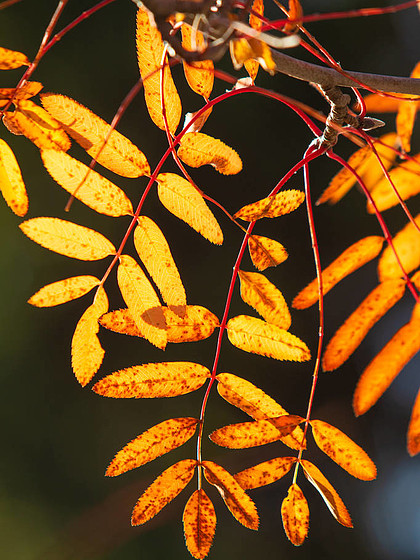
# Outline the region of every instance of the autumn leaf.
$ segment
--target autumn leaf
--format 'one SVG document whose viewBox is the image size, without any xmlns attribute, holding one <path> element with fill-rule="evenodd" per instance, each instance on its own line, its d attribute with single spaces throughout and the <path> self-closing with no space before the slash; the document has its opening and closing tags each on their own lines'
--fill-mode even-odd
<svg viewBox="0 0 420 560">
<path fill-rule="evenodd" d="M 197 462 L 191 459 L 187 459 L 178 462 L 165 470 L 146 490 L 139 498 L 133 510 L 131 520 L 132 525 L 136 526 L 144 524 L 156 515 L 182 491 L 186 487 L 193 477 Z"/>
<path fill-rule="evenodd" d="M 8 205 L 16 215 L 22 217 L 27 213 L 28 207 L 28 199 L 25 186 L 19 166 L 12 150 L 4 140 L 0 139 L 0 189 L 5 200 Z"/>
<path fill-rule="evenodd" d="M 203 60 L 190 63 L 183 61 L 183 67 L 186 79 L 191 89 L 208 100 L 213 89 L 214 77 L 214 63 L 210 60 Z M 181 28 L 182 36 L 182 45 L 185 50 L 190 51 L 199 51 L 205 49 L 205 44 L 203 34 L 196 29 L 193 29 L 188 25 L 184 23 Z"/>
<path fill-rule="evenodd" d="M 263 0 L 254 0 L 249 18 L 249 24 L 251 28 L 258 31 L 262 28 L 263 22 L 262 17 L 264 14 L 264 5 Z M 244 62 L 244 65 L 253 82 L 254 82 L 258 72 L 259 64 L 257 60 L 250 59 Z"/>
<path fill-rule="evenodd" d="M 16 88 L 0 88 L 0 106 L 2 106 L 2 102 L 3 100 L 7 102 L 11 99 L 15 100 L 28 99 L 36 95 L 40 92 L 43 87 L 43 83 L 32 81 L 27 81 L 21 86 L 16 91 Z"/>
<path fill-rule="evenodd" d="M 406 226 L 395 235 L 392 242 L 399 259 L 402 267 L 407 274 L 420 266 L 420 233 L 410 221 Z M 391 279 L 403 277 L 403 272 L 399 264 L 391 247 L 387 246 L 379 259 L 378 268 L 378 277 L 381 282 Z M 420 226 L 420 214 L 418 214 L 414 220 L 418 227 Z"/>
<path fill-rule="evenodd" d="M 188 129 L 188 132 L 200 132 L 213 110 L 213 106 L 211 106 L 202 112 L 200 109 L 200 114 L 196 119 L 195 117 L 199 112 L 199 111 L 192 112 L 186 113 L 183 126 L 184 129 Z M 195 119 L 191 124 L 191 122 L 194 117 Z"/>
<path fill-rule="evenodd" d="M 396 121 L 396 128 L 401 144 L 402 148 L 405 152 L 409 152 L 411 148 L 411 138 L 415 120 L 419 106 L 419 101 L 412 101 L 406 100 L 399 103 Z M 420 62 L 415 67 L 410 76 L 411 78 L 420 79 Z"/>
<path fill-rule="evenodd" d="M 281 508 L 281 513 L 284 529 L 289 540 L 296 546 L 302 545 L 307 535 L 309 527 L 309 509 L 307 501 L 303 493 L 297 484 L 293 483 L 289 488 L 287 497 L 283 500 Z"/>
<path fill-rule="evenodd" d="M 145 364 L 131 367 L 115 372 L 96 383 L 92 390 L 98 394 L 103 396 L 117 398 L 146 398 L 171 397 L 186 394 L 200 388 L 211 375 L 209 370 L 200 364 L 188 362 L 164 362 Z"/>
<path fill-rule="evenodd" d="M 257 488 L 270 484 L 278 480 L 288 473 L 297 460 L 295 457 L 278 457 L 258 464 L 235 474 L 234 478 L 241 486 L 245 490 Z"/>
<path fill-rule="evenodd" d="M 377 256 L 382 248 L 384 238 L 379 236 L 370 236 L 362 239 L 353 244 L 349 247 L 327 267 L 322 272 L 322 282 L 323 296 L 327 293 L 339 282 L 344 278 Z M 295 309 L 306 309 L 318 301 L 318 280 L 315 279 L 295 297 L 292 304 Z"/>
<path fill-rule="evenodd" d="M 156 425 L 139 435 L 118 452 L 115 457 L 106 470 L 106 476 L 117 476 L 123 473 L 143 465 L 168 452 L 182 445 L 194 435 L 197 426 L 198 420 L 194 418 L 177 418 L 164 421 Z"/>
<path fill-rule="evenodd" d="M 90 110 L 74 100 L 63 95 L 51 93 L 45 93 L 40 96 L 44 107 L 64 128 L 73 139 L 80 144 L 87 153 L 104 167 L 122 176 L 132 178 L 150 174 L 150 167 L 144 154 L 129 140 L 117 131 L 111 129 L 110 125 Z"/>
<path fill-rule="evenodd" d="M 22 66 L 29 66 L 29 61 L 26 55 L 17 51 L 9 50 L 10 49 L 0 47 L 0 70 L 5 70 L 14 69 L 18 68 Z"/>
<path fill-rule="evenodd" d="M 266 217 L 271 218 L 278 217 L 289 213 L 295 210 L 301 205 L 304 200 L 305 196 L 303 192 L 298 190 L 286 190 L 274 195 L 260 200 L 256 202 L 245 206 L 233 215 L 236 218 L 240 218 L 249 222 Z"/>
<path fill-rule="evenodd" d="M 269 46 L 265 42 L 258 39 L 249 37 L 249 38 L 242 37 L 242 38 L 231 40 L 229 45 L 232 62 L 235 70 L 239 70 L 246 62 L 253 60 L 257 61 L 264 69 L 272 75 L 276 72 L 276 64 L 272 57 L 271 50 Z"/>
<path fill-rule="evenodd" d="M 253 530 L 258 530 L 259 520 L 257 511 L 254 503 L 251 499 L 237 482 L 231 474 L 219 465 L 211 461 L 203 461 L 202 465 L 204 469 L 204 474 L 208 482 L 216 487 L 228 508 L 237 521 L 246 527 Z"/>
<path fill-rule="evenodd" d="M 219 140 L 205 134 L 198 132 L 191 132 L 184 135 L 181 140 L 177 154 L 182 161 L 188 165 L 195 168 L 210 164 L 220 173 L 225 175 L 238 174 L 242 169 L 242 162 L 237 152 Z"/>
<path fill-rule="evenodd" d="M 295 361 L 308 361 L 310 358 L 310 352 L 305 343 L 298 338 L 287 331 L 281 328 L 256 318 L 244 315 L 240 315 L 229 320 L 226 327 L 229 340 L 235 346 L 245 351 L 269 357 L 280 360 Z"/>
<path fill-rule="evenodd" d="M 185 507 L 183 515 L 183 522 L 186 545 L 191 555 L 195 558 L 200 560 L 206 557 L 212 545 L 216 527 L 216 515 L 214 507 L 211 501 L 201 487 L 192 494 Z"/>
<path fill-rule="evenodd" d="M 215 218 L 207 206 L 203 198 L 191 184 L 187 180 L 180 176 L 172 173 L 163 173 L 158 175 L 156 180 L 158 183 L 158 195 L 161 202 L 165 208 L 174 215 L 185 222 L 196 231 L 211 242 L 219 245 L 223 243 L 223 234 Z"/>
<path fill-rule="evenodd" d="M 327 423 L 320 420 L 311 420 L 310 423 L 312 430 L 313 436 L 318 447 L 340 466 L 353 476 L 362 480 L 372 480 L 376 478 L 376 467 L 365 451 L 354 442 L 345 434 L 335 427 Z"/>
<path fill-rule="evenodd" d="M 283 245 L 272 239 L 263 236 L 251 235 L 248 240 L 248 246 L 251 259 L 254 265 L 258 270 L 262 271 L 269 267 L 278 265 L 286 260 L 289 255 Z"/>
<path fill-rule="evenodd" d="M 97 336 L 99 328 L 98 320 L 100 316 L 108 311 L 108 300 L 103 287 L 100 287 L 96 294 L 93 304 L 84 313 L 77 324 L 72 340 L 72 348 L 71 352 L 72 358 L 72 367 L 77 379 L 82 386 L 86 386 L 100 368 L 105 353 Z"/>
<path fill-rule="evenodd" d="M 380 284 L 373 290 L 370 293 L 337 331 L 328 344 L 323 356 L 322 365 L 324 371 L 331 371 L 336 369 L 344 363 L 358 347 L 369 331 L 382 316 L 403 296 L 405 289 L 405 281 L 400 279 L 386 281 Z"/>
<path fill-rule="evenodd" d="M 299 26 L 302 22 L 301 19 L 303 16 L 304 12 L 299 0 L 289 0 L 289 4 L 288 15 L 290 19 L 295 21 L 288 23 L 284 26 L 284 31 L 287 33 L 293 33 L 299 30 Z"/>
<path fill-rule="evenodd" d="M 19 226 L 23 233 L 33 241 L 45 248 L 68 257 L 89 261 L 98 260 L 102 259 L 110 255 L 115 254 L 116 250 L 112 243 L 97 231 L 58 218 L 44 217 L 39 217 L 25 221 Z"/>
<path fill-rule="evenodd" d="M 46 169 L 57 183 L 76 198 L 94 210 L 105 215 L 117 217 L 125 215 L 133 215 L 133 210 L 131 202 L 122 190 L 110 181 L 85 165 L 64 152 L 60 152 L 56 150 L 46 149 L 41 151 L 41 156 Z"/>
<path fill-rule="evenodd" d="M 367 113 L 380 113 L 397 112 L 399 106 L 401 102 L 401 97 L 403 97 L 403 94 L 397 94 L 389 92 L 383 94 L 377 93 L 369 94 L 364 97 L 364 101 L 366 105 Z M 391 97 L 391 96 L 397 95 L 399 98 Z"/>
<path fill-rule="evenodd" d="M 78 298 L 86 294 L 96 286 L 100 284 L 100 280 L 93 276 L 78 276 L 64 279 L 45 286 L 33 295 L 27 302 L 37 307 L 49 307 L 59 305 Z"/>
<path fill-rule="evenodd" d="M 291 426 L 288 430 L 281 431 L 276 428 L 271 420 L 258 420 L 253 422 L 247 422 L 227 425 L 212 432 L 209 437 L 214 444 L 232 449 L 244 449 L 264 445 L 277 441 L 294 431 L 296 425 Z"/>
<path fill-rule="evenodd" d="M 419 391 L 416 398 L 412 411 L 407 435 L 407 448 L 410 455 L 413 456 L 420 452 L 420 391 Z"/>
</svg>

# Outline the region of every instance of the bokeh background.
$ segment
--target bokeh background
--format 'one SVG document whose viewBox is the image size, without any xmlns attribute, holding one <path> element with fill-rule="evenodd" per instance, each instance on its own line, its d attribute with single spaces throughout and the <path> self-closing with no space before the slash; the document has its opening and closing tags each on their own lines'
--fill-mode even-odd
<svg viewBox="0 0 420 560">
<path fill-rule="evenodd" d="M 193 484 L 146 526 L 131 529 L 129 519 L 134 502 L 148 484 L 171 463 L 194 455 L 194 441 L 147 465 L 111 480 L 102 475 L 116 451 L 148 427 L 170 417 L 198 415 L 203 391 L 174 399 L 148 400 L 108 400 L 78 386 L 70 367 L 70 341 L 77 321 L 91 301 L 91 295 L 57 308 L 39 310 L 26 304 L 26 300 L 43 285 L 76 274 L 103 274 L 105 262 L 84 263 L 51 253 L 30 242 L 18 229 L 19 220 L 2 202 L 0 228 L 2 271 L 0 278 L 1 449 L 0 470 L 0 558 L 7 560 L 94 560 L 187 559 L 181 524 L 182 511 Z M 351 359 L 338 372 L 320 376 L 313 416 L 335 424 L 362 445 L 378 464 L 378 481 L 366 483 L 353 479 L 311 445 L 307 456 L 316 462 L 339 492 L 354 518 L 355 530 L 344 529 L 333 520 L 317 492 L 299 475 L 311 509 L 310 536 L 302 547 L 294 548 L 284 536 L 279 510 L 290 478 L 253 492 L 262 519 L 258 534 L 238 526 L 212 487 L 209 491 L 218 512 L 218 527 L 210 558 L 251 560 L 255 557 L 380 560 L 414 560 L 420 558 L 420 491 L 419 458 L 410 459 L 405 449 L 405 435 L 411 407 L 417 391 L 419 360 L 414 359 L 372 411 L 356 421 L 351 410 L 352 392 L 359 375 L 375 353 L 408 318 L 413 303 L 408 296 L 378 324 Z M 197 182 L 231 211 L 266 195 L 291 165 L 298 161 L 312 138 L 305 125 L 280 103 L 245 94 L 216 107 L 204 130 L 238 150 L 245 168 L 237 177 L 222 177 L 211 168 L 193 171 Z M 110 121 L 124 96 L 138 79 L 135 46 L 135 5 L 129 0 L 117 0 L 72 31 L 49 52 L 32 78 L 44 83 L 44 90 L 65 93 Z M 309 29 L 346 69 L 407 76 L 420 58 L 419 15 L 417 8 L 391 15 L 308 24 Z M 144 212 L 155 219 L 167 236 L 185 284 L 190 303 L 205 305 L 220 317 L 241 234 L 215 209 L 227 239 L 222 247 L 214 247 L 165 210 L 152 193 Z M 16 152 L 30 194 L 29 216 L 56 216 L 98 229 L 117 243 L 128 222 L 100 216 L 76 202 L 68 216 L 63 210 L 68 197 L 44 171 L 36 146 L 4 129 L 0 133 Z M 225 342 L 219 369 L 247 378 L 272 395 L 290 412 L 304 415 L 311 382 L 311 365 L 287 364 L 244 353 Z M 304 208 L 291 215 L 259 225 L 255 232 L 279 239 L 291 253 L 287 262 L 266 274 L 289 300 L 315 276 Z M 381 233 L 373 217 L 365 214 L 363 196 L 355 189 L 336 207 L 318 207 L 315 214 L 322 260 L 326 265 L 352 242 L 366 235 Z M 147 343 L 100 330 L 106 356 L 98 377 L 131 365 L 162 360 L 190 360 L 211 366 L 216 338 L 184 346 L 172 345 L 164 354 Z M 34 56 L 57 1 L 23 1 L 0 12 L 0 45 Z M 376 283 L 375 262 L 349 277 L 326 298 L 327 339 Z M 144 151 L 153 166 L 166 148 L 164 134 L 150 122 L 141 94 L 125 114 L 119 129 Z M 234 472 L 285 452 L 274 444 L 262 449 L 228 451 L 205 442 L 204 455 Z M 281 75 L 271 77 L 260 70 L 256 84 L 279 91 L 327 112 L 327 105 L 309 85 Z M 391 0 L 302 0 L 306 13 L 391 5 Z M 206 433 L 227 423 L 247 419 L 213 392 L 208 409 Z M 294 312 L 292 331 L 308 343 L 314 354 L 317 340 L 317 311 Z M 316 199 L 339 167 L 325 158 L 311 165 L 312 193 Z M 200 98 L 187 89 L 181 68 L 173 69 L 186 112 L 200 108 Z M 69 0 L 57 30 L 94 4 L 93 0 Z M 112 177 L 105 171 L 136 203 L 147 181 Z M 0 73 L 0 88 L 17 84 L 21 70 Z M 393 232 L 403 225 L 402 211 L 393 209 L 386 216 Z M 113 309 L 123 305 L 113 278 L 107 285 Z M 232 314 L 251 312 L 236 293 Z M 336 151 L 347 157 L 355 148 L 343 139 Z M 289 182 L 292 187 L 303 188 L 300 173 Z M 70 153 L 88 162 L 85 154 L 75 145 Z M 227 56 L 219 65 L 234 74 Z M 417 153 L 420 147 L 418 127 L 412 149 Z M 418 212 L 418 199 L 408 203 L 414 214 Z M 227 85 L 217 82 L 215 92 L 222 93 Z M 394 126 L 392 116 L 386 118 L 388 131 Z M 247 256 L 242 268 L 252 270 Z M 302 48 L 295 55 L 309 59 Z M 280 17 L 271 7 L 268 16 Z"/>
</svg>

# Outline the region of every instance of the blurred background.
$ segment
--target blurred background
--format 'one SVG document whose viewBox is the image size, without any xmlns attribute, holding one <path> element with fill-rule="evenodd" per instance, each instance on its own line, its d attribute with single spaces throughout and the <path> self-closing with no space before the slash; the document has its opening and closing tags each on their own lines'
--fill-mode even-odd
<svg viewBox="0 0 420 560">
<path fill-rule="evenodd" d="M 0 558 L 9 560 L 92 560 L 187 559 L 180 517 L 194 483 L 145 527 L 130 528 L 130 513 L 139 495 L 166 467 L 183 458 L 194 457 L 195 440 L 141 468 L 114 479 L 104 478 L 104 470 L 117 451 L 142 431 L 170 417 L 198 415 L 204 390 L 173 399 L 116 400 L 103 398 L 76 383 L 70 364 L 70 342 L 77 321 L 91 302 L 91 295 L 55 308 L 33 309 L 25 301 L 43 285 L 77 274 L 103 275 L 106 263 L 77 261 L 49 252 L 28 240 L 17 227 L 21 221 L 1 202 L 0 239 L 3 272 L 0 277 L 1 448 L 0 473 Z M 351 409 L 352 392 L 363 368 L 410 315 L 413 301 L 407 296 L 372 331 L 355 354 L 339 371 L 320 377 L 312 416 L 336 425 L 366 449 L 378 466 L 378 480 L 368 483 L 357 481 L 310 445 L 307 457 L 318 464 L 347 505 L 356 526 L 352 531 L 336 524 L 318 494 L 301 475 L 298 481 L 309 502 L 311 517 L 309 538 L 301 548 L 294 548 L 284 536 L 279 511 L 291 478 L 252 492 L 260 513 L 261 527 L 257 534 L 242 527 L 231 517 L 214 488 L 208 489 L 219 518 L 211 559 L 239 558 L 245 560 L 266 555 L 300 560 L 310 558 L 376 560 L 420 558 L 420 492 L 419 457 L 410 459 L 405 448 L 406 429 L 418 385 L 419 359 L 412 361 L 373 410 L 356 420 Z M 281 104 L 254 95 L 242 95 L 216 107 L 203 130 L 237 149 L 245 168 L 237 177 L 223 177 L 210 168 L 193 171 L 197 183 L 231 212 L 266 195 L 289 168 L 301 158 L 312 137 L 305 125 Z M 45 56 L 32 78 L 44 83 L 44 90 L 67 94 L 110 122 L 123 97 L 138 79 L 135 45 L 135 4 L 129 0 L 117 0 L 75 28 Z M 395 14 L 310 24 L 308 28 L 346 69 L 408 76 L 420 57 L 419 14 L 415 8 Z M 241 240 L 241 233 L 215 208 L 226 238 L 223 247 L 215 247 L 168 213 L 152 192 L 144 212 L 155 219 L 167 237 L 185 285 L 189 303 L 204 305 L 221 317 L 232 268 Z M 0 135 L 10 144 L 18 158 L 29 193 L 30 207 L 27 217 L 56 216 L 98 229 L 117 244 L 127 226 L 127 218 L 109 219 L 75 202 L 69 215 L 63 211 L 68 196 L 45 172 L 35 145 L 3 128 Z M 311 364 L 288 364 L 244 353 L 225 341 L 219 369 L 249 379 L 279 401 L 291 413 L 305 415 L 311 380 Z M 304 207 L 280 220 L 262 221 L 255 231 L 283 242 L 291 255 L 285 263 L 267 271 L 267 277 L 281 289 L 288 303 L 315 275 Z M 374 217 L 366 215 L 364 198 L 355 188 L 337 207 L 316 207 L 315 216 L 322 262 L 328 264 L 351 243 L 366 235 L 381 234 Z M 166 360 L 196 361 L 211 368 L 217 334 L 206 341 L 169 347 L 164 354 L 144 341 L 100 330 L 100 337 L 107 354 L 97 378 L 131 365 Z M 0 12 L 0 45 L 34 57 L 57 1 L 22 1 Z M 326 299 L 326 340 L 377 283 L 375 263 L 371 263 L 341 283 Z M 151 123 L 140 94 L 122 119 L 119 129 L 143 150 L 153 168 L 166 148 L 165 135 Z M 240 451 L 224 450 L 205 440 L 203 455 L 234 472 L 288 451 L 275 445 Z M 326 103 L 308 84 L 280 75 L 272 77 L 260 70 L 256 85 L 276 90 L 327 113 Z M 215 390 L 209 401 L 206 432 L 231 422 L 246 421 L 246 416 L 220 399 Z M 302 0 L 305 13 L 391 5 L 391 0 Z M 315 355 L 318 324 L 316 309 L 293 313 L 292 332 L 303 339 Z M 311 189 L 316 200 L 339 166 L 325 158 L 311 165 Z M 180 66 L 173 71 L 185 112 L 198 110 L 202 100 L 188 89 Z M 103 171 L 137 203 L 147 179 L 123 179 Z M 57 31 L 95 3 L 91 0 L 70 0 L 58 25 Z M 14 87 L 22 74 L 20 69 L 0 73 L 0 87 Z M 393 233 L 405 223 L 401 210 L 393 209 L 385 215 Z M 123 305 L 113 277 L 107 282 L 112 310 Z M 252 313 L 236 292 L 231 314 Z M 355 148 L 342 138 L 336 152 L 347 157 Z M 245 71 L 235 73 L 227 55 L 219 66 L 240 78 Z M 290 180 L 290 187 L 304 188 L 301 173 Z M 75 145 L 70 153 L 88 163 L 87 155 Z M 266 2 L 268 17 L 280 18 L 278 10 Z M 419 126 L 413 142 L 413 154 L 420 150 Z M 408 203 L 414 215 L 419 211 L 417 198 Z M 216 82 L 214 95 L 227 89 L 224 83 Z M 290 54 L 310 60 L 301 48 Z M 390 116 L 385 131 L 394 129 L 394 116 Z M 253 270 L 247 255 L 242 268 Z M 170 161 L 164 170 L 176 170 Z"/>
</svg>

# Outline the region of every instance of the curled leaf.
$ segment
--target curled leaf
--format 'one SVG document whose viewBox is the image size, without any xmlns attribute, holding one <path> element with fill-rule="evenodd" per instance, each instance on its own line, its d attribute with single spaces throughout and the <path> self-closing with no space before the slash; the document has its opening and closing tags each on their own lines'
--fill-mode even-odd
<svg viewBox="0 0 420 560">
<path fill-rule="evenodd" d="M 216 527 L 216 515 L 214 507 L 211 501 L 201 487 L 192 494 L 185 507 L 183 515 L 183 520 L 184 532 L 187 548 L 193 557 L 200 560 L 206 557 L 212 545 Z"/>
<path fill-rule="evenodd" d="M 298 485 L 294 483 L 289 488 L 287 497 L 282 501 L 281 512 L 284 529 L 289 540 L 296 546 L 300 546 L 304 541 L 307 536 L 309 525 L 309 509 L 307 501 Z"/>
<path fill-rule="evenodd" d="M 287 190 L 260 200 L 254 203 L 245 206 L 233 215 L 236 218 L 240 218 L 249 222 L 266 217 L 271 218 L 278 217 L 289 213 L 295 210 L 301 205 L 305 198 L 304 192 L 297 190 Z"/>
<path fill-rule="evenodd" d="M 38 291 L 27 302 L 37 307 L 49 307 L 59 305 L 78 298 L 86 294 L 101 282 L 99 279 L 93 276 L 78 276 L 64 279 L 45 286 Z"/>
<path fill-rule="evenodd" d="M 180 159 L 188 165 L 194 168 L 209 164 L 215 167 L 218 172 L 225 175 L 238 174 L 242 169 L 242 162 L 237 152 L 219 140 L 199 132 L 191 132 L 183 136 L 177 153 Z"/>
</svg>

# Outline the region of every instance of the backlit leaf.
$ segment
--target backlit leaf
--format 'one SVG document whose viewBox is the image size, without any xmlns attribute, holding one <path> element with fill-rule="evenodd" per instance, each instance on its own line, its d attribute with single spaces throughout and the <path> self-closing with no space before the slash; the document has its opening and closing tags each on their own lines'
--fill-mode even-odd
<svg viewBox="0 0 420 560">
<path fill-rule="evenodd" d="M 44 86 L 39 82 L 31 81 L 27 81 L 17 90 L 14 88 L 0 88 L 0 100 L 10 100 L 13 96 L 13 100 L 28 99 L 38 94 Z M 0 102 L 1 107 L 1 101 Z"/>
<path fill-rule="evenodd" d="M 186 394 L 200 388 L 211 375 L 209 370 L 200 364 L 187 362 L 164 362 L 145 364 L 131 367 L 115 372 L 99 381 L 93 388 L 94 392 L 103 396 L 118 398 L 146 398 L 171 397 Z"/>
<path fill-rule="evenodd" d="M 212 60 L 203 60 L 189 63 L 183 62 L 184 73 L 188 83 L 192 90 L 201 95 L 207 100 L 212 92 L 214 80 L 214 66 Z M 190 26 L 184 23 L 181 28 L 182 36 L 182 46 L 189 51 L 201 51 L 205 46 L 203 35 L 200 31 L 191 28 Z"/>
<path fill-rule="evenodd" d="M 419 106 L 419 101 L 406 101 L 402 101 L 399 105 L 396 120 L 396 127 L 402 147 L 405 152 L 409 152 L 411 148 L 411 139 L 414 123 Z M 409 77 L 413 78 L 420 78 L 420 63 L 418 63 Z"/>
<path fill-rule="evenodd" d="M 138 500 L 133 510 L 131 520 L 132 525 L 136 526 L 144 524 L 156 515 L 182 491 L 186 487 L 193 477 L 197 462 L 191 459 L 187 459 L 178 462 L 165 470 L 145 491 Z"/>
<path fill-rule="evenodd" d="M 248 240 L 248 246 L 251 258 L 254 265 L 258 270 L 262 271 L 269 267 L 278 265 L 286 260 L 288 256 L 286 249 L 278 242 L 272 239 L 263 236 L 251 235 Z"/>
<path fill-rule="evenodd" d="M 406 273 L 409 273 L 420 266 L 420 233 L 410 221 L 406 226 L 396 234 L 393 240 L 393 246 L 400 260 L 402 266 Z M 378 277 L 381 282 L 390 279 L 403 277 L 403 273 L 396 259 L 393 251 L 390 246 L 387 246 L 379 259 L 378 268 Z M 420 227 L 420 213 L 415 218 L 416 225 Z"/>
<path fill-rule="evenodd" d="M 358 241 L 349 247 L 326 268 L 322 272 L 322 286 L 324 295 L 330 291 L 334 286 L 344 278 L 377 256 L 381 249 L 384 241 L 383 237 L 377 236 L 369 236 Z M 294 298 L 292 305 L 297 309 L 305 309 L 314 304 L 318 299 L 318 280 L 316 278 Z"/>
<path fill-rule="evenodd" d="M 307 501 L 298 485 L 294 483 L 289 488 L 287 497 L 282 501 L 281 511 L 282 519 L 285 532 L 289 540 L 296 546 L 302 545 L 307 535 L 309 527 L 309 509 Z"/>
<path fill-rule="evenodd" d="M 269 46 L 265 42 L 255 38 L 247 37 L 249 38 L 242 37 L 242 38 L 231 40 L 230 45 L 230 53 L 233 65 L 235 70 L 239 70 L 247 61 L 255 60 L 268 72 L 273 75 L 276 70 L 276 64 L 272 57 L 271 50 Z"/>
<path fill-rule="evenodd" d="M 106 470 L 106 476 L 117 476 L 132 469 L 139 467 L 182 445 L 194 435 L 197 426 L 198 420 L 194 418 L 176 418 L 164 421 L 156 425 L 139 435 L 118 452 L 115 457 Z"/>
<path fill-rule="evenodd" d="M 413 456 L 420 452 L 420 391 L 419 391 L 416 398 L 412 411 L 407 435 L 407 448 L 410 455 Z"/>
<path fill-rule="evenodd" d="M 295 210 L 301 205 L 305 198 L 304 192 L 297 190 L 285 190 L 273 196 L 262 199 L 254 203 L 245 206 L 233 215 L 236 218 L 240 218 L 249 222 L 266 217 L 271 218 L 278 217 L 289 213 Z"/>
<path fill-rule="evenodd" d="M 94 260 L 100 260 L 110 255 L 115 254 L 116 250 L 112 243 L 97 231 L 58 218 L 44 217 L 39 217 L 25 221 L 19 226 L 25 235 L 35 242 L 50 250 L 69 257 L 87 261 Z"/>
<path fill-rule="evenodd" d="M 0 70 L 4 70 L 15 69 L 21 67 L 22 65 L 29 66 L 29 61 L 26 55 L 17 51 L 9 50 L 10 49 L 0 47 Z"/>
<path fill-rule="evenodd" d="M 257 511 L 254 503 L 242 488 L 236 481 L 231 474 L 222 467 L 211 461 L 203 461 L 204 473 L 208 482 L 217 488 L 226 505 L 236 519 L 247 528 L 254 530 L 258 530 L 259 520 Z"/>
<path fill-rule="evenodd" d="M 96 286 L 100 284 L 100 280 L 93 276 L 78 276 L 64 279 L 45 286 L 33 295 L 27 302 L 38 307 L 47 307 L 59 305 L 78 298 L 86 294 Z"/>
<path fill-rule="evenodd" d="M 104 167 L 122 176 L 132 178 L 150 174 L 150 167 L 143 153 L 127 138 L 115 130 L 110 131 L 110 125 L 90 110 L 74 100 L 63 95 L 50 93 L 40 95 L 43 106 L 56 120 L 60 122 L 70 136 L 86 150 L 88 154 Z M 109 134 L 105 147 L 104 142 Z"/>
<path fill-rule="evenodd" d="M 302 23 L 299 19 L 303 17 L 303 10 L 299 0 L 289 0 L 289 4 L 288 15 L 290 19 L 295 21 L 291 23 L 287 23 L 284 28 L 285 33 L 293 33 L 298 30 L 298 26 Z"/>
<path fill-rule="evenodd" d="M 223 241 L 223 235 L 219 225 L 212 213 L 207 206 L 203 198 L 191 184 L 187 180 L 180 176 L 172 173 L 163 173 L 158 175 L 157 179 L 158 185 L 158 195 L 161 202 L 169 211 L 177 217 L 185 222 L 204 237 L 213 243 L 220 245 Z"/>
<path fill-rule="evenodd" d="M 205 134 L 198 132 L 191 132 L 183 136 L 177 153 L 181 160 L 188 165 L 195 168 L 210 164 L 220 173 L 225 175 L 238 174 L 242 169 L 242 162 L 237 152 L 219 140 Z"/>
<path fill-rule="evenodd" d="M 185 507 L 183 515 L 183 522 L 186 545 L 191 555 L 198 560 L 205 558 L 209 552 L 213 541 L 216 527 L 216 515 L 214 507 L 211 501 L 206 494 L 201 488 L 192 494 Z"/>
<path fill-rule="evenodd" d="M 274 426 L 271 420 L 259 420 L 252 422 L 247 422 L 227 425 L 212 432 L 209 437 L 215 444 L 232 449 L 243 449 L 268 444 L 279 440 L 289 434 L 280 431 Z M 290 433 L 295 430 L 296 424 L 285 431 Z"/>
<path fill-rule="evenodd" d="M 377 477 L 376 467 L 365 451 L 345 434 L 334 426 L 320 420 L 310 420 L 313 436 L 318 447 L 340 466 L 353 476 L 362 480 L 372 480 Z"/>
<path fill-rule="evenodd" d="M 396 112 L 402 100 L 391 97 L 375 93 L 376 94 L 369 94 L 364 97 L 364 101 L 366 105 L 367 113 L 379 113 Z M 391 93 L 391 95 L 398 95 L 398 97 L 402 97 L 402 94 L 395 94 Z"/>
<path fill-rule="evenodd" d="M 358 347 L 374 324 L 403 296 L 405 289 L 405 280 L 396 279 L 386 281 L 378 285 L 365 299 L 338 330 L 328 344 L 323 356 L 322 365 L 324 371 L 331 371 L 336 369 L 342 365 Z"/>
<path fill-rule="evenodd" d="M 211 106 L 201 113 L 194 121 L 191 125 L 189 124 L 198 112 L 187 113 L 185 116 L 183 129 L 188 126 L 188 132 L 200 132 L 213 110 L 213 106 Z"/>
<path fill-rule="evenodd" d="M 288 473 L 297 460 L 295 457 L 279 457 L 261 463 L 240 472 L 234 475 L 235 480 L 239 483 L 244 490 L 252 489 L 264 486 L 275 482 Z"/>
<path fill-rule="evenodd" d="M 252 12 L 249 17 L 249 24 L 251 28 L 258 31 L 262 28 L 263 20 L 255 14 L 262 16 L 264 15 L 264 7 L 263 0 L 254 0 L 251 8 Z M 254 82 L 258 72 L 259 65 L 258 61 L 251 59 L 244 62 L 246 70 Z"/>
<path fill-rule="evenodd" d="M 0 139 L 0 189 L 6 202 L 15 214 L 21 217 L 27 213 L 28 207 L 28 199 L 25 186 L 18 163 L 12 150 L 4 140 Z"/>
<path fill-rule="evenodd" d="M 73 158 L 64 152 L 49 149 L 41 150 L 41 156 L 46 169 L 57 183 L 76 198 L 97 212 L 110 216 L 116 217 L 126 215 L 131 215 L 133 212 L 132 204 L 123 191 L 118 187 L 107 179 L 77 160 Z"/>
</svg>

